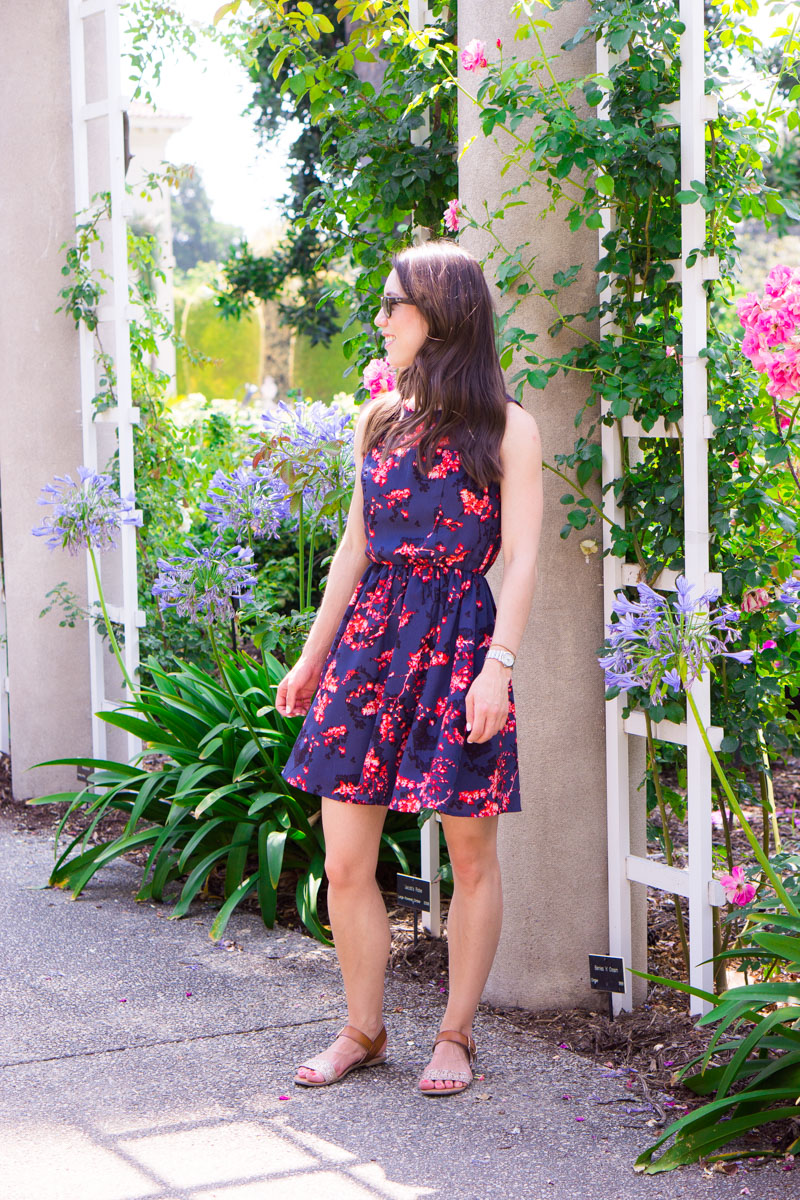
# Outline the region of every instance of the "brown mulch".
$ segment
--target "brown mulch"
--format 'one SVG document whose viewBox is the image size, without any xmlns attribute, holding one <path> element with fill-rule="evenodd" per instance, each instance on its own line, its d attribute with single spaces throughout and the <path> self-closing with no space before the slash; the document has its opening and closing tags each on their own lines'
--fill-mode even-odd
<svg viewBox="0 0 800 1200">
<path fill-rule="evenodd" d="M 493 1008 L 518 1028 L 526 1030 L 554 1046 L 572 1050 L 625 1077 L 633 1095 L 652 1110 L 652 1124 L 661 1127 L 701 1101 L 675 1078 L 680 1068 L 706 1050 L 711 1033 L 689 1016 L 688 997 L 663 985 L 651 985 L 644 1005 L 611 1019 L 606 996 L 598 994 L 596 1011 L 577 1009 L 533 1013 L 523 1009 Z M 386 898 L 392 929 L 391 971 L 395 977 L 447 991 L 447 938 L 433 939 L 421 930 L 415 943 L 412 914 L 396 905 L 391 873 L 381 871 L 378 876 Z M 652 974 L 679 979 L 685 975 L 673 899 L 664 893 L 648 890 L 649 968 Z M 17 830 L 52 833 L 65 813 L 62 805 L 29 806 L 12 799 L 8 758 L 0 754 L 0 806 Z M 800 760 L 792 759 L 775 774 L 776 805 L 785 849 L 800 850 Z M 278 919 L 283 926 L 303 931 L 295 905 L 293 880 L 287 879 L 279 890 Z M 119 835 L 125 825 L 126 814 L 111 810 L 90 840 L 105 841 Z M 685 827 L 673 822 L 672 834 L 678 864 L 685 853 Z M 750 861 L 751 852 L 742 834 L 734 833 L 734 853 L 739 861 Z M 64 834 L 74 836 L 86 826 L 80 812 L 68 819 Z M 767 1141 L 791 1141 L 785 1126 L 765 1129 Z M 761 809 L 746 812 L 755 829 L 760 829 Z M 127 857 L 143 866 L 148 852 L 141 851 Z M 320 914 L 325 917 L 324 886 L 320 896 Z M 213 877 L 208 899 L 214 900 Z M 448 904 L 443 900 L 443 917 Z M 722 841 L 716 830 L 715 841 Z"/>
</svg>

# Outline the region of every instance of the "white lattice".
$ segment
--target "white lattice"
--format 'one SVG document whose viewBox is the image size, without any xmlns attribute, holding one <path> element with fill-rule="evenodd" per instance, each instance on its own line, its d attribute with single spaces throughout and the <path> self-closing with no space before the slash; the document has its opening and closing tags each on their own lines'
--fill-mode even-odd
<svg viewBox="0 0 800 1200">
<path fill-rule="evenodd" d="M 98 442 L 102 430 L 110 423 L 116 430 L 120 491 L 123 496 L 134 495 L 133 425 L 138 422 L 138 410 L 132 406 L 131 379 L 124 128 L 127 100 L 122 96 L 118 0 L 69 0 L 75 194 L 76 212 L 85 212 L 98 191 L 111 193 L 111 217 L 101 222 L 100 233 L 105 249 L 95 257 L 104 264 L 106 296 L 99 310 L 98 331 L 105 351 L 113 357 L 117 406 L 98 417 L 92 400 L 99 390 L 94 335 L 83 323 L 79 331 L 81 394 L 84 465 L 94 470 L 106 467 L 110 448 Z M 121 627 L 124 641 L 123 654 L 129 676 L 134 679 L 138 666 L 138 629 L 145 621 L 137 605 L 136 528 L 128 524 L 121 529 L 117 559 L 110 558 L 102 581 L 109 603 L 109 618 Z M 117 689 L 110 672 L 117 671 L 93 625 L 90 630 L 90 660 L 94 755 L 107 758 L 107 726 L 96 714 L 117 706 L 108 693 Z M 89 606 L 97 605 L 97 586 L 87 556 Z M 142 748 L 139 739 L 127 734 L 127 751 L 131 757 Z"/>
<path fill-rule="evenodd" d="M 622 721 L 623 700 L 619 697 L 606 705 L 609 905 L 610 953 L 632 964 L 631 885 L 632 881 L 689 898 L 690 983 L 708 992 L 713 992 L 713 964 L 712 905 L 722 903 L 721 887 L 712 877 L 711 765 L 694 720 L 677 726 L 664 721 L 654 730 L 657 738 L 687 746 L 688 822 L 688 868 L 679 869 L 631 854 L 630 838 L 628 738 L 645 736 L 645 721 L 639 713 Z M 700 592 L 720 580 L 709 573 L 707 438 L 714 435 L 708 419 L 706 366 L 701 354 L 707 340 L 705 279 L 716 277 L 717 263 L 699 256 L 692 267 L 686 265 L 687 256 L 705 243 L 705 212 L 699 204 L 681 206 L 681 260 L 675 266 L 682 297 L 683 418 L 677 427 L 660 424 L 647 432 L 648 437 L 682 437 L 685 528 L 685 576 Z M 680 99 L 671 114 L 680 128 L 681 188 L 689 189 L 692 181 L 705 181 L 705 123 L 717 114 L 704 91 L 704 12 L 702 0 L 680 0 L 680 18 L 686 28 L 681 39 Z M 631 439 L 633 448 L 643 431 L 629 418 L 618 428 L 602 426 L 603 485 L 621 477 L 623 470 L 622 439 Z M 639 568 L 607 553 L 604 571 L 605 618 L 610 620 L 615 591 L 638 580 Z M 723 731 L 710 728 L 710 684 L 707 676 L 692 687 L 692 694 L 713 745 L 719 745 Z M 625 523 L 611 487 L 604 496 L 604 513 L 615 524 Z M 626 978 L 627 992 L 613 997 L 616 1010 L 632 1008 L 630 977 Z M 654 585 L 665 591 L 674 589 L 675 573 L 664 571 Z M 609 64 L 605 48 L 598 49 L 598 71 L 606 76 Z M 692 997 L 692 1013 L 703 1013 L 709 1005 Z M 604 547 L 610 549 L 609 525 L 604 522 Z"/>
</svg>

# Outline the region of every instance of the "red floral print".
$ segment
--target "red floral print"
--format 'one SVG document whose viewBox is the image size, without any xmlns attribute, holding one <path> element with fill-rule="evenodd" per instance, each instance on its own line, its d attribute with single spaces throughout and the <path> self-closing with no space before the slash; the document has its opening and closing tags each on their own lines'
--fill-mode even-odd
<svg viewBox="0 0 800 1200">
<path fill-rule="evenodd" d="M 350 803 L 374 804 L 413 814 L 430 807 L 451 815 L 482 817 L 520 810 L 515 704 L 510 680 L 508 717 L 503 729 L 485 743 L 467 742 L 465 695 L 482 665 L 493 634 L 496 606 L 485 575 L 500 550 L 500 490 L 497 482 L 480 491 L 464 469 L 457 451 L 444 443 L 427 474 L 418 470 L 414 448 L 402 447 L 380 462 L 380 446 L 365 456 L 362 474 L 368 565 L 349 602 L 322 670 L 320 685 L 282 774 L 296 788 Z"/>
</svg>

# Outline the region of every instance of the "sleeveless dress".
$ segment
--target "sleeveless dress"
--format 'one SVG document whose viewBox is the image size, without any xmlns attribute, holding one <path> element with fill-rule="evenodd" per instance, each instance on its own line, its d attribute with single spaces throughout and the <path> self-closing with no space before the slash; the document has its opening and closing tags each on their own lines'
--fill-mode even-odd
<svg viewBox="0 0 800 1200">
<path fill-rule="evenodd" d="M 461 465 L 460 455 L 444 441 L 438 446 L 427 477 L 417 469 L 415 446 L 394 450 L 381 465 L 379 446 L 365 455 L 361 476 L 368 566 L 356 586 L 324 664 L 318 688 L 281 775 L 301 790 L 345 802 L 376 805 L 414 814 L 425 808 L 451 815 L 479 817 L 519 811 L 520 799 L 515 708 L 510 678 L 508 718 L 503 729 L 485 743 L 467 743 L 465 697 L 492 640 L 496 607 L 485 574 L 500 550 L 500 483 L 479 490 Z"/>
</svg>

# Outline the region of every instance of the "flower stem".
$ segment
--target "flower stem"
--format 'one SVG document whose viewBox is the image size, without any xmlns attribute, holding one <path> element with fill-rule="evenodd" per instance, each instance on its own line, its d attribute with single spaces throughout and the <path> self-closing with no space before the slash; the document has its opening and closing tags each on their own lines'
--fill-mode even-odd
<svg viewBox="0 0 800 1200">
<path fill-rule="evenodd" d="M 305 608 L 305 575 L 304 552 L 304 541 L 305 537 L 303 496 L 301 491 L 300 498 L 298 520 L 298 556 L 299 578 L 299 609 L 302 613 Z"/>
<path fill-rule="evenodd" d="M 758 839 L 746 818 L 731 788 L 724 771 L 712 747 L 691 692 L 687 689 L 685 694 L 715 772 L 726 795 L 731 808 L 739 821 L 741 827 L 752 847 L 755 856 L 773 887 L 778 897 L 790 915 L 800 918 L 800 912 L 785 889 L 780 879 L 772 867 Z"/>
<path fill-rule="evenodd" d="M 126 685 L 129 690 L 131 698 L 137 694 L 137 690 L 126 668 L 118 642 L 107 609 L 97 561 L 93 547 L 89 545 L 88 550 L 92 566 L 102 613 L 112 650 L 123 676 Z"/>
<path fill-rule="evenodd" d="M 221 681 L 232 701 L 235 711 L 239 714 L 259 752 L 261 758 L 265 765 L 270 776 L 277 779 L 277 774 L 273 763 L 267 754 L 245 710 L 231 687 L 220 656 L 219 650 L 212 623 L 208 623 L 208 627 L 213 657 L 219 672 Z"/>
<path fill-rule="evenodd" d="M 645 711 L 647 750 L 652 778 L 661 820 L 667 866 L 673 866 L 673 846 L 669 826 L 668 816 L 663 796 L 660 773 L 656 759 L 650 712 Z M 687 935 L 679 895 L 673 894 L 676 917 L 687 979 L 690 975 L 690 955 Z"/>
</svg>

